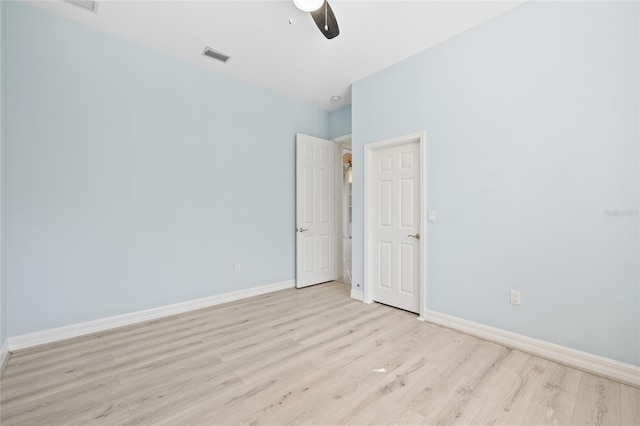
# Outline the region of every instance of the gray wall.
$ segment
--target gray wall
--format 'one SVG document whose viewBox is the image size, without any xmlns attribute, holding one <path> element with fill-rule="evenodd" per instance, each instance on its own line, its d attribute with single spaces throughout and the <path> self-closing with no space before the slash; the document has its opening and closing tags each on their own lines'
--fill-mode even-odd
<svg viewBox="0 0 640 426">
<path fill-rule="evenodd" d="M 14 1 L 6 4 L 8 46 L 4 72 L 7 83 L 6 106 L 8 175 L 7 198 L 7 262 L 8 336 L 12 336 L 292 279 L 295 275 L 295 165 L 295 132 L 328 138 L 329 113 L 291 101 L 251 86 L 210 72 Z M 234 274 L 234 263 L 242 263 L 242 273 Z"/>
<path fill-rule="evenodd" d="M 640 366 L 640 293 L 638 228 L 639 188 L 639 4 L 635 2 L 535 2 L 524 5 L 353 85 L 354 207 L 354 286 L 363 282 L 363 145 L 425 129 L 427 134 L 427 208 L 438 210 L 438 222 L 428 225 L 428 286 L 425 305 L 433 310 Z M 509 289 L 522 290 L 522 306 L 509 305 Z M 606 210 L 626 211 L 626 217 L 607 217 Z"/>
</svg>

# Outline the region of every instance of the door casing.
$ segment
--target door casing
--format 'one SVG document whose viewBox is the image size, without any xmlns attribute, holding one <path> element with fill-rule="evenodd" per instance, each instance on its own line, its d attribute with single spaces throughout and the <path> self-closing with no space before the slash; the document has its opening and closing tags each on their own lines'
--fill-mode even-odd
<svg viewBox="0 0 640 426">
<path fill-rule="evenodd" d="M 427 209 L 426 152 L 426 133 L 422 131 L 369 144 L 364 147 L 365 154 L 364 163 L 364 207 L 365 211 L 364 218 L 364 297 L 363 302 L 368 303 L 373 303 L 371 287 L 369 279 L 372 275 L 371 268 L 376 267 L 373 261 L 372 214 L 373 209 L 371 193 L 374 169 L 373 153 L 377 150 L 418 141 L 420 153 L 419 157 L 420 177 L 420 232 L 422 237 L 419 241 L 420 248 L 419 277 L 420 282 L 419 289 L 419 319 L 423 320 L 426 308 L 427 264 L 427 241 L 428 233 L 426 217 Z"/>
</svg>

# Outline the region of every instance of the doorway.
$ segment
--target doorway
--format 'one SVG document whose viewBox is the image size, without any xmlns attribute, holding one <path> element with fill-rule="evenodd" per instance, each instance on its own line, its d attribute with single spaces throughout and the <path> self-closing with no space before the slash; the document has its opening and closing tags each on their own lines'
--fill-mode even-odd
<svg viewBox="0 0 640 426">
<path fill-rule="evenodd" d="M 336 263 L 338 270 L 338 280 L 347 284 L 351 285 L 352 281 L 352 184 L 353 186 L 351 134 L 334 140 L 336 143 L 336 220 L 337 227 L 336 256 Z"/>
<path fill-rule="evenodd" d="M 351 259 L 352 251 L 351 239 L 352 235 L 352 191 L 351 134 L 330 141 L 302 134 L 296 134 L 296 287 L 300 288 L 333 280 L 351 284 L 352 263 Z"/>
<path fill-rule="evenodd" d="M 352 192 L 352 162 L 351 147 L 342 147 L 342 177 L 341 175 L 342 186 L 341 196 L 342 202 L 341 216 L 342 224 L 342 281 L 347 284 L 352 285 Z"/>
<path fill-rule="evenodd" d="M 365 145 L 365 273 L 364 302 L 375 301 L 416 313 L 422 317 L 424 312 L 426 281 L 426 234 L 425 207 L 426 202 L 425 157 L 425 136 L 423 132 Z"/>
</svg>

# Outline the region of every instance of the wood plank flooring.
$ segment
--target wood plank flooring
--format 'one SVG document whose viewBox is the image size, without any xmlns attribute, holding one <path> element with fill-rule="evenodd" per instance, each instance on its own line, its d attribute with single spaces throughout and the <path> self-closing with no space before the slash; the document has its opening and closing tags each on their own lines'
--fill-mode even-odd
<svg viewBox="0 0 640 426">
<path fill-rule="evenodd" d="M 340 283 L 330 283 L 299 290 L 292 289 L 18 352 L 12 355 L 0 380 L 0 421 L 2 425 L 156 425 L 359 424 L 562 425 L 640 425 L 640 390 L 530 355 L 417 320 L 414 315 L 379 304 L 368 305 L 349 299 L 349 287 Z"/>
</svg>

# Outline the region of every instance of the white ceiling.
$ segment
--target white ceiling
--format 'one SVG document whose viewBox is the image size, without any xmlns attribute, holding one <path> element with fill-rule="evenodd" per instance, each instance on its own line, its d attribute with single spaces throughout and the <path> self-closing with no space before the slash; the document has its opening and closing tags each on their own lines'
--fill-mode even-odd
<svg viewBox="0 0 640 426">
<path fill-rule="evenodd" d="M 99 2 L 96 14 L 64 1 L 29 2 L 68 18 L 209 69 L 281 94 L 288 97 L 329 111 L 351 103 L 350 87 L 352 83 L 402 60 L 519 5 L 524 1 L 352 1 L 330 0 L 340 28 L 340 36 L 328 41 L 318 30 L 310 15 L 293 7 L 289 1 L 274 0 L 254 1 L 239 0 L 229 1 L 161 1 L 147 0 L 125 1 L 104 0 Z M 226 64 L 201 55 L 205 45 L 232 56 Z M 334 95 L 342 96 L 342 102 L 333 103 L 328 100 Z"/>
</svg>

